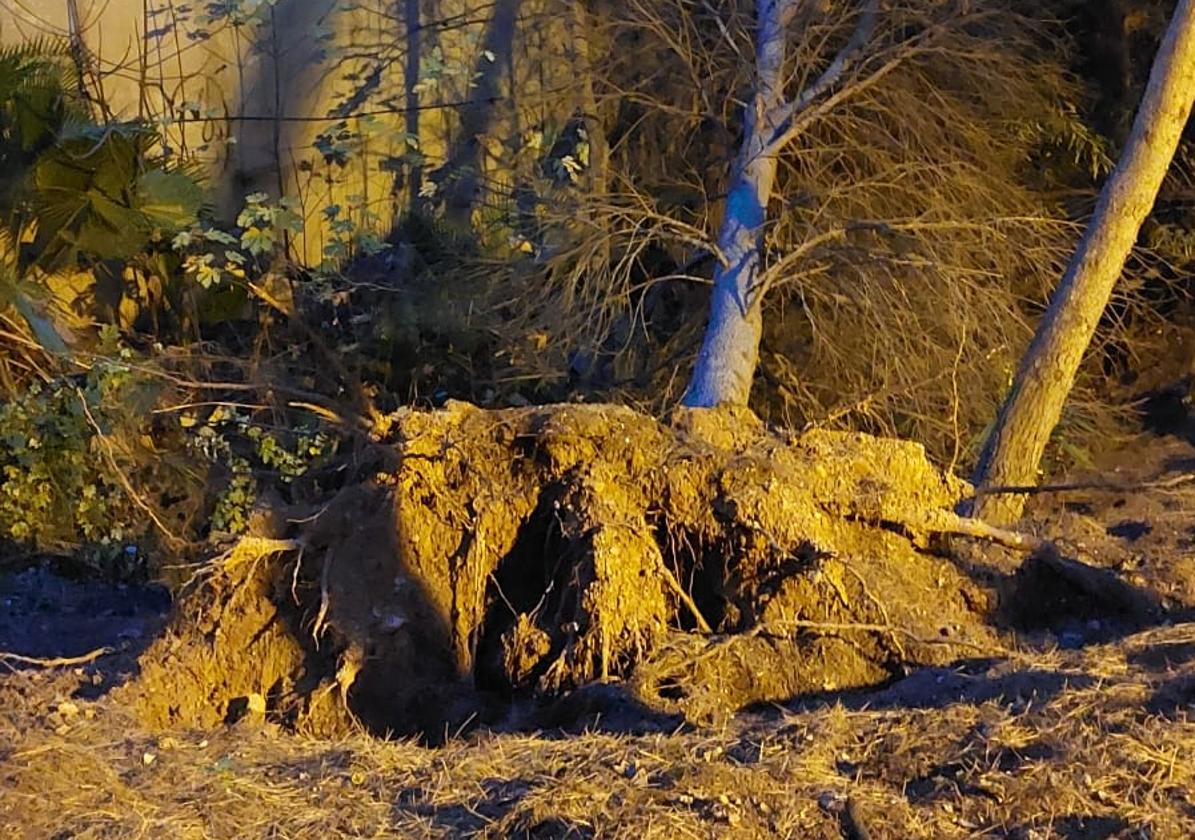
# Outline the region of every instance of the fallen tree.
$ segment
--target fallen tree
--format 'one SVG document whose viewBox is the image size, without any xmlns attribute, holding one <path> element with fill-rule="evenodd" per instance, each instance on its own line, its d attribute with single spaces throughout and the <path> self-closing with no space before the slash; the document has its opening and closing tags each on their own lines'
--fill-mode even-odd
<svg viewBox="0 0 1195 840">
<path fill-rule="evenodd" d="M 376 732 L 442 732 L 470 721 L 499 722 L 515 700 L 559 698 L 579 686 L 619 678 L 641 706 L 705 721 L 758 702 L 879 684 L 908 668 L 999 649 L 988 621 L 989 593 L 931 545 L 938 534 L 967 532 L 971 524 L 951 512 L 970 488 L 933 468 L 919 444 L 855 434 L 815 431 L 796 436 L 768 429 L 746 409 L 680 409 L 667 425 L 623 407 L 571 405 L 492 411 L 454 402 L 439 412 L 402 411 L 386 419 L 376 441 L 355 458 L 354 475 L 330 500 L 277 519 L 276 531 L 246 538 L 208 566 L 182 596 L 172 625 L 142 659 L 141 675 L 125 694 L 155 725 L 208 725 L 249 713 L 326 733 L 358 720 Z"/>
</svg>

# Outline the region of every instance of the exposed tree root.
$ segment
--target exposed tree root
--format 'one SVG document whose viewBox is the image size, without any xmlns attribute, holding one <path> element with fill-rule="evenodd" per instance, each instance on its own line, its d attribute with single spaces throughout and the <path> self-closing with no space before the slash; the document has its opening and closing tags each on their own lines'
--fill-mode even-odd
<svg viewBox="0 0 1195 840">
<path fill-rule="evenodd" d="M 45 668 L 72 667 L 91 663 L 113 652 L 113 648 L 101 647 L 80 656 L 44 658 L 30 657 L 10 652 L 0 651 L 0 663 L 8 665 Z"/>
<path fill-rule="evenodd" d="M 513 696 L 554 696 L 591 681 L 627 677 L 642 704 L 709 720 L 748 704 L 831 689 L 870 686 L 917 664 L 942 663 L 997 646 L 985 619 L 990 598 L 947 559 L 924 550 L 935 534 L 965 533 L 1030 547 L 1029 538 L 990 529 L 952 513 L 967 487 L 932 468 L 918 444 L 816 430 L 793 438 L 772 433 L 747 411 L 687 410 L 665 425 L 624 407 L 564 406 L 495 411 L 455 403 L 438 412 L 403 411 L 388 419 L 374 468 L 274 539 L 246 538 L 183 601 L 172 631 L 144 657 L 137 699 L 156 723 L 203 723 L 225 718 L 234 698 L 259 693 L 279 721 L 332 729 L 355 717 L 375 731 L 444 731 L 468 720 L 497 721 Z M 331 685 L 344 703 L 323 702 Z"/>
</svg>

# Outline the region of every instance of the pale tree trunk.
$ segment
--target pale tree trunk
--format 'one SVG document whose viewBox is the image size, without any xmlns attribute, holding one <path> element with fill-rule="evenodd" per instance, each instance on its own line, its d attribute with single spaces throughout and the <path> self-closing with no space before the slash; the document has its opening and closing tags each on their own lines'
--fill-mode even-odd
<svg viewBox="0 0 1195 840">
<path fill-rule="evenodd" d="M 1122 157 L 1103 190 L 1093 218 L 1020 365 L 1017 376 L 981 454 L 973 480 L 981 488 L 1032 485 L 1046 444 L 1059 420 L 1081 360 L 1170 165 L 1195 100 L 1195 0 L 1180 0 L 1151 70 L 1150 78 Z M 1011 494 L 980 495 L 972 513 L 997 525 L 1015 521 L 1021 514 L 1025 497 Z"/>
<path fill-rule="evenodd" d="M 405 128 L 408 138 L 406 147 L 410 148 L 411 143 L 418 143 L 420 138 L 420 107 L 418 87 L 421 58 L 421 19 L 420 0 L 403 0 L 403 17 L 405 24 L 405 46 L 406 50 L 404 74 L 405 110 Z M 411 163 L 409 167 L 408 184 L 408 210 L 413 213 L 419 208 L 423 172 L 421 164 Z"/>
<path fill-rule="evenodd" d="M 768 147 L 776 128 L 771 122 L 783 102 L 783 74 L 787 48 L 784 19 L 792 10 L 797 0 L 758 0 L 756 47 L 757 88 L 754 101 L 746 110 L 744 139 L 733 171 L 718 241 L 722 259 L 715 271 L 707 330 L 684 401 L 687 406 L 712 406 L 725 403 L 746 404 L 758 359 L 758 351 L 762 328 L 761 296 L 756 286 L 760 263 L 760 243 L 777 167 L 776 151 Z"/>
<path fill-rule="evenodd" d="M 745 116 L 744 137 L 732 174 L 718 239 L 719 261 L 714 274 L 708 325 L 683 402 L 684 406 L 709 407 L 726 404 L 746 405 L 757 365 L 762 328 L 761 243 L 776 174 L 778 152 L 796 136 L 795 119 L 802 110 L 838 82 L 856 53 L 866 44 L 874 27 L 878 0 L 868 0 L 854 36 L 821 76 L 794 100 L 786 100 L 784 93 L 787 25 L 800 4 L 799 0 L 757 0 L 756 57 L 756 91 Z"/>
</svg>

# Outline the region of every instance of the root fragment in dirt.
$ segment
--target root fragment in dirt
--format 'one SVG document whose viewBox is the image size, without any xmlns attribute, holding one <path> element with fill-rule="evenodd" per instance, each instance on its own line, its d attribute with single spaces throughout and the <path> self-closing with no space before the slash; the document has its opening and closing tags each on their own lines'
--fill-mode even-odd
<svg viewBox="0 0 1195 840">
<path fill-rule="evenodd" d="M 30 657 L 10 652 L 0 651 L 0 664 L 48 668 L 68 667 L 89 664 L 112 652 L 112 647 L 101 647 L 82 655 L 66 657 Z"/>
<path fill-rule="evenodd" d="M 402 411 L 388 419 L 371 469 L 274 540 L 245 539 L 182 600 L 170 631 L 142 658 L 143 675 L 129 693 L 153 723 L 203 725 L 222 719 L 234 699 L 255 694 L 267 699 L 267 717 L 299 727 L 331 731 L 357 720 L 376 732 L 450 732 L 471 722 L 500 722 L 515 697 L 551 697 L 591 682 L 635 676 L 639 703 L 695 719 L 716 719 L 745 706 L 824 690 L 875 685 L 915 665 L 942 664 L 995 643 L 984 622 L 988 596 L 946 560 L 923 551 L 933 535 L 958 525 L 953 509 L 968 488 L 936 470 L 916 443 L 817 430 L 793 437 L 772 433 L 746 410 L 680 411 L 668 425 L 621 407 L 572 405 L 493 411 L 453 402 L 441 412 Z"/>
</svg>

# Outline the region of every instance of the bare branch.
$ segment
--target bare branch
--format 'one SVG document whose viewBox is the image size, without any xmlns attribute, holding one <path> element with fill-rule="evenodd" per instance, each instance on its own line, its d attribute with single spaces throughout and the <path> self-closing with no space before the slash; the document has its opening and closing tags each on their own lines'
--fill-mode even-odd
<svg viewBox="0 0 1195 840">
<path fill-rule="evenodd" d="M 775 135 L 768 145 L 769 150 L 774 152 L 785 145 L 792 137 L 794 118 L 826 92 L 838 83 L 857 55 L 867 43 L 874 32 L 878 15 L 879 0 L 868 0 L 855 31 L 849 41 L 835 57 L 822 75 L 794 99 L 783 104 L 771 117 L 771 123 L 776 126 Z"/>
<path fill-rule="evenodd" d="M 101 647 L 83 655 L 70 657 L 39 658 L 26 656 L 10 652 L 0 651 L 0 661 L 11 668 L 16 665 L 22 665 L 47 668 L 67 667 L 88 664 L 113 652 L 111 647 Z"/>
</svg>

